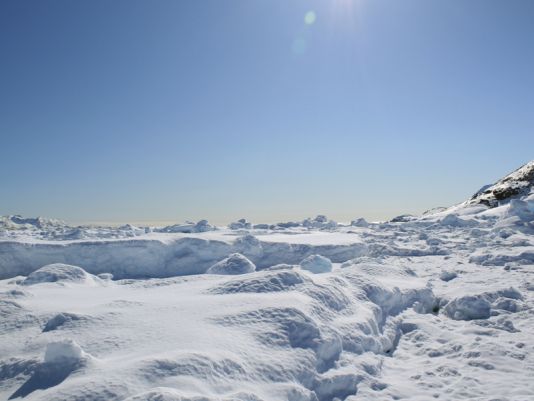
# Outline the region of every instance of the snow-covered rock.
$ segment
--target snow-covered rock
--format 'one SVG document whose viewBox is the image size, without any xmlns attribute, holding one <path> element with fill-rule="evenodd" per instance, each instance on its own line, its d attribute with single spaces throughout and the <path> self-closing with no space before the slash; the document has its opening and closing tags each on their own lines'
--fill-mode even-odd
<svg viewBox="0 0 534 401">
<path fill-rule="evenodd" d="M 497 207 L 500 202 L 504 202 L 521 196 L 527 195 L 532 189 L 534 185 L 534 160 L 533 160 L 496 182 L 495 184 L 486 186 L 477 192 L 466 204 L 483 204 L 492 207 Z"/>
<path fill-rule="evenodd" d="M 395 223 L 403 223 L 413 221 L 417 219 L 417 217 L 410 214 L 404 214 L 395 217 L 390 220 L 390 222 Z"/>
</svg>

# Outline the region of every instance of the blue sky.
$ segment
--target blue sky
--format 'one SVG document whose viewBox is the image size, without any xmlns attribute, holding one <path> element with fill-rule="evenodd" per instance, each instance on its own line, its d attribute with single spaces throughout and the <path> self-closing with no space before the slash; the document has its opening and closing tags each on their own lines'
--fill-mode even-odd
<svg viewBox="0 0 534 401">
<path fill-rule="evenodd" d="M 480 187 L 534 158 L 534 2 L 529 0 L 500 1 L 482 0 L 351 0 L 228 0 L 134 1 L 3 0 L 0 7 L 0 214 L 44 215 L 77 222 L 98 221 L 123 222 L 198 220 L 205 217 L 219 225 L 244 216 L 255 222 L 297 219 L 322 213 L 341 221 L 361 216 L 376 220 L 462 201 Z"/>
</svg>

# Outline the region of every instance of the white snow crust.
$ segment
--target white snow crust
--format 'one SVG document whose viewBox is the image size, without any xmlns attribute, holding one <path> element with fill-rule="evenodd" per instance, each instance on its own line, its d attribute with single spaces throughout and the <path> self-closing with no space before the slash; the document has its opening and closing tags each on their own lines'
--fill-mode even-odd
<svg viewBox="0 0 534 401">
<path fill-rule="evenodd" d="M 350 224 L 337 223 L 323 216 L 298 222 L 255 224 L 243 219 L 221 228 L 204 221 L 161 227 L 72 227 L 58 220 L 9 216 L 0 219 L 0 399 L 36 400 L 116 400 L 245 401 L 470 400 L 530 401 L 534 399 L 534 195 L 528 184 L 528 167 L 497 183 L 494 192 L 481 191 L 488 203 L 471 201 L 449 208 L 435 209 L 421 216 L 402 215 L 388 222 L 370 223 L 358 218 Z"/>
</svg>

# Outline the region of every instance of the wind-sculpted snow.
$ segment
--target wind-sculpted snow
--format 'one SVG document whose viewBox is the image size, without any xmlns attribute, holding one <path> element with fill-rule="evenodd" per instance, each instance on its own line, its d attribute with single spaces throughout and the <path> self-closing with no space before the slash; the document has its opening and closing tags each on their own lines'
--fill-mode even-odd
<svg viewBox="0 0 534 401">
<path fill-rule="evenodd" d="M 309 281 L 307 277 L 297 271 L 283 271 L 268 271 L 262 274 L 250 275 L 242 279 L 233 280 L 229 281 L 218 287 L 211 289 L 211 292 L 218 294 L 243 293 L 262 293 L 284 291 L 292 290 L 298 285 L 305 283 Z"/>
<path fill-rule="evenodd" d="M 239 253 L 233 253 L 226 258 L 216 263 L 209 268 L 205 273 L 211 274 L 234 275 L 250 273 L 256 271 L 256 266 L 247 258 Z"/>
<path fill-rule="evenodd" d="M 242 218 L 226 227 L 214 227 L 205 221 L 158 227 L 71 227 L 59 221 L 9 216 L 0 220 L 0 399 L 142 401 L 244 401 L 473 400 L 529 401 L 533 399 L 534 334 L 534 210 L 528 165 L 469 201 L 450 208 L 436 208 L 419 217 L 403 215 L 386 222 L 374 223 L 357 218 L 350 224 L 336 223 L 324 216 L 287 223 L 255 224 Z"/>
<path fill-rule="evenodd" d="M 424 313 L 417 303 L 433 296 L 423 281 L 409 282 L 410 275 L 401 270 L 398 286 L 393 288 L 370 269 L 359 269 L 356 264 L 337 274 L 331 272 L 318 275 L 297 268 L 259 271 L 234 277 L 199 275 L 186 280 L 154 279 L 151 286 L 138 286 L 139 281 L 110 282 L 96 286 L 76 275 L 77 279 L 69 282 L 73 271 L 79 273 L 79 269 L 44 269 L 64 275 L 70 285 L 25 285 L 32 295 L 21 299 L 37 314 L 28 334 L 34 337 L 34 343 L 12 343 L 11 355 L 28 355 L 42 361 L 6 379 L 4 391 L 13 398 L 23 396 L 32 399 L 66 399 L 82 392 L 88 399 L 101 397 L 104 387 L 109 386 L 108 399 L 159 397 L 223 399 L 284 399 L 325 401 L 346 398 L 357 393 L 359 384 L 367 380 L 364 366 L 356 365 L 356 371 L 348 371 L 344 364 L 368 352 L 376 358 L 392 354 L 400 332 L 400 320 L 392 316 L 414 307 Z M 8 316 L 27 313 L 23 305 L 12 304 L 4 311 Z M 90 308 L 93 317 L 69 311 L 68 298 L 73 309 Z M 130 386 L 121 387 L 122 375 L 134 378 Z M 9 280 L 8 287 L 21 285 Z M 358 324 L 363 317 L 367 325 Z M 45 366 L 52 374 L 45 374 Z"/>
<path fill-rule="evenodd" d="M 42 283 L 50 283 L 54 282 L 63 283 L 80 283 L 88 281 L 96 282 L 99 280 L 95 276 L 87 274 L 82 268 L 76 266 L 59 263 L 46 265 L 31 273 L 27 278 L 23 280 L 21 284 L 26 285 L 32 285 Z"/>
<path fill-rule="evenodd" d="M 49 320 L 46 323 L 43 329 L 43 332 L 53 331 L 66 326 L 71 325 L 77 322 L 87 320 L 84 316 L 72 313 L 58 313 Z"/>
<path fill-rule="evenodd" d="M 249 259 L 260 269 L 282 263 L 297 264 L 308 256 L 316 253 L 329 258 L 334 262 L 340 262 L 364 254 L 366 248 L 359 238 L 352 236 L 352 243 L 337 245 L 328 243 L 328 236 L 323 239 L 323 243 L 312 244 L 262 241 L 250 235 L 236 236 L 231 233 L 217 232 L 213 237 L 202 238 L 201 235 L 175 234 L 148 236 L 126 240 L 78 241 L 0 241 L 0 278 L 5 278 L 28 274 L 48 264 L 61 263 L 79 266 L 91 274 L 111 273 L 115 279 L 128 278 L 169 277 L 173 276 L 205 273 L 211 266 L 234 253 L 241 253 Z M 287 241 L 291 241 L 294 236 L 287 235 Z M 336 234 L 331 234 L 332 239 L 336 239 Z"/>
</svg>

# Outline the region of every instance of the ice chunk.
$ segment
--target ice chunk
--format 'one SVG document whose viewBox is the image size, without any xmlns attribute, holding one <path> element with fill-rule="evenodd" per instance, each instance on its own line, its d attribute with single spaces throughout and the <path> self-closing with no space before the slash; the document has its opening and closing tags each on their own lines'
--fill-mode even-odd
<svg viewBox="0 0 534 401">
<path fill-rule="evenodd" d="M 48 321 L 43 329 L 43 332 L 46 332 L 58 329 L 60 327 L 71 322 L 81 320 L 82 318 L 81 316 L 71 313 L 59 313 L 53 317 Z"/>
<path fill-rule="evenodd" d="M 55 342 L 49 343 L 46 348 L 44 359 L 44 363 L 59 364 L 67 364 L 76 363 L 82 361 L 86 355 L 82 349 L 75 341 L 71 340 L 62 340 Z"/>
<path fill-rule="evenodd" d="M 328 220 L 326 216 L 322 215 L 318 215 L 313 219 L 308 218 L 304 220 L 303 219 L 302 226 L 303 226 L 310 229 L 333 229 L 337 228 L 337 224 L 336 222 L 332 220 Z"/>
<path fill-rule="evenodd" d="M 246 229 L 250 229 L 252 228 L 252 224 L 245 219 L 243 218 L 235 222 L 233 222 L 228 225 L 228 228 L 232 230 Z"/>
<path fill-rule="evenodd" d="M 448 271 L 442 271 L 440 275 L 440 279 L 447 282 L 452 280 L 456 278 L 457 277 L 457 273 L 456 272 Z"/>
<path fill-rule="evenodd" d="M 327 258 L 320 255 L 310 255 L 310 256 L 301 261 L 300 265 L 302 269 L 307 270 L 313 273 L 323 273 L 332 271 L 332 265 L 331 260 Z"/>
<path fill-rule="evenodd" d="M 358 227 L 368 227 L 369 225 L 369 223 L 363 218 L 358 218 L 358 219 L 351 221 L 351 226 Z"/>
<path fill-rule="evenodd" d="M 160 228 L 153 230 L 157 232 L 174 233 L 197 233 L 202 232 L 213 231 L 217 228 L 209 224 L 207 220 L 201 220 L 196 223 L 191 222 L 187 222 L 183 224 L 177 224 Z"/>
</svg>

